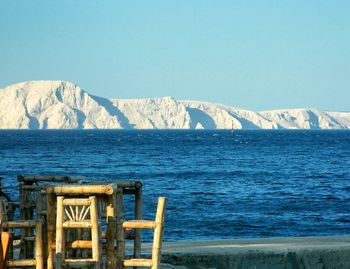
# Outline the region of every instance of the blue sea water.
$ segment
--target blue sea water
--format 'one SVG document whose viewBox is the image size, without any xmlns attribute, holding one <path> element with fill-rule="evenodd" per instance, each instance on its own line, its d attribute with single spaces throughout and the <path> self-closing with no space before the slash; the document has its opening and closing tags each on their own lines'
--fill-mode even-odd
<svg viewBox="0 0 350 269">
<path fill-rule="evenodd" d="M 3 184 L 7 186 L 5 191 L 14 199 L 18 199 L 16 175 L 67 175 L 75 177 L 85 177 L 97 180 L 141 180 L 144 185 L 144 213 L 146 218 L 153 218 L 157 196 L 165 196 L 169 198 L 166 216 L 165 240 L 170 241 L 207 239 L 250 238 L 284 236 L 335 235 L 350 234 L 350 131 L 235 131 L 232 135 L 231 131 L 100 131 L 0 131 L 0 176 L 4 177 Z"/>
</svg>

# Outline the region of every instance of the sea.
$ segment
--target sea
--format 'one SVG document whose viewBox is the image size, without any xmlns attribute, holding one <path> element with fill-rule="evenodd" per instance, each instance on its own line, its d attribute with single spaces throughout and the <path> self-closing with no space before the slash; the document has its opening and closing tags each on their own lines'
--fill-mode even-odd
<svg viewBox="0 0 350 269">
<path fill-rule="evenodd" d="M 165 241 L 176 241 L 277 237 L 350 235 L 350 131 L 298 130 L 221 130 L 198 130 L 194 131 L 176 130 L 60 130 L 4 131 L 0 132 L 0 175 L 5 192 L 14 200 L 18 200 L 17 175 L 63 175 L 97 181 L 139 180 L 143 182 L 144 201 L 143 205 L 144 219 L 154 218 L 158 196 L 168 197 L 166 216 Z M 126 199 L 125 218 L 132 218 L 132 197 Z"/>
</svg>

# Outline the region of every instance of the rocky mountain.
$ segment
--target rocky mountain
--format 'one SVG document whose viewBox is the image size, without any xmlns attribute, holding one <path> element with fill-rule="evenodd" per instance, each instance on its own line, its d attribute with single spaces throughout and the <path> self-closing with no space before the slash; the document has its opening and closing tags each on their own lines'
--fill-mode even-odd
<svg viewBox="0 0 350 269">
<path fill-rule="evenodd" d="M 224 105 L 194 101 L 177 100 L 171 97 L 147 99 L 108 99 L 91 95 L 72 83 L 63 81 L 31 81 L 12 85 L 0 90 L 0 129 L 232 129 L 350 129 L 350 112 L 324 112 L 314 109 L 294 109 L 257 112 L 236 108 Z"/>
</svg>

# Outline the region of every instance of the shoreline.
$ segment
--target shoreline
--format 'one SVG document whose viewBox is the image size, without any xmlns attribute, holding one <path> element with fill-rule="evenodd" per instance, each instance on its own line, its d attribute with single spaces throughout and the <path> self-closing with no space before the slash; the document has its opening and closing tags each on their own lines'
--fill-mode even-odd
<svg viewBox="0 0 350 269">
<path fill-rule="evenodd" d="M 162 257 L 163 269 L 178 268 L 217 268 L 258 268 L 275 269 L 284 268 L 297 269 L 340 268 L 350 268 L 350 235 L 344 236 L 323 236 L 271 238 L 219 240 L 176 242 L 164 242 L 162 250 Z"/>
</svg>

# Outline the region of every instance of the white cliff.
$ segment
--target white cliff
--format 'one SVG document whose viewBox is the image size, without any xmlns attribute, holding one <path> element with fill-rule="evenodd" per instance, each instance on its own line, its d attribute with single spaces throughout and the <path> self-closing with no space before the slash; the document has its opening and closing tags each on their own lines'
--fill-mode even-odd
<svg viewBox="0 0 350 269">
<path fill-rule="evenodd" d="M 31 81 L 12 85 L 0 90 L 0 129 L 232 129 L 350 129 L 350 112 L 324 112 L 314 109 L 294 109 L 257 112 L 236 108 L 224 105 L 194 101 L 183 101 L 168 97 L 148 99 L 108 99 L 91 95 L 72 83 L 63 81 Z"/>
</svg>

